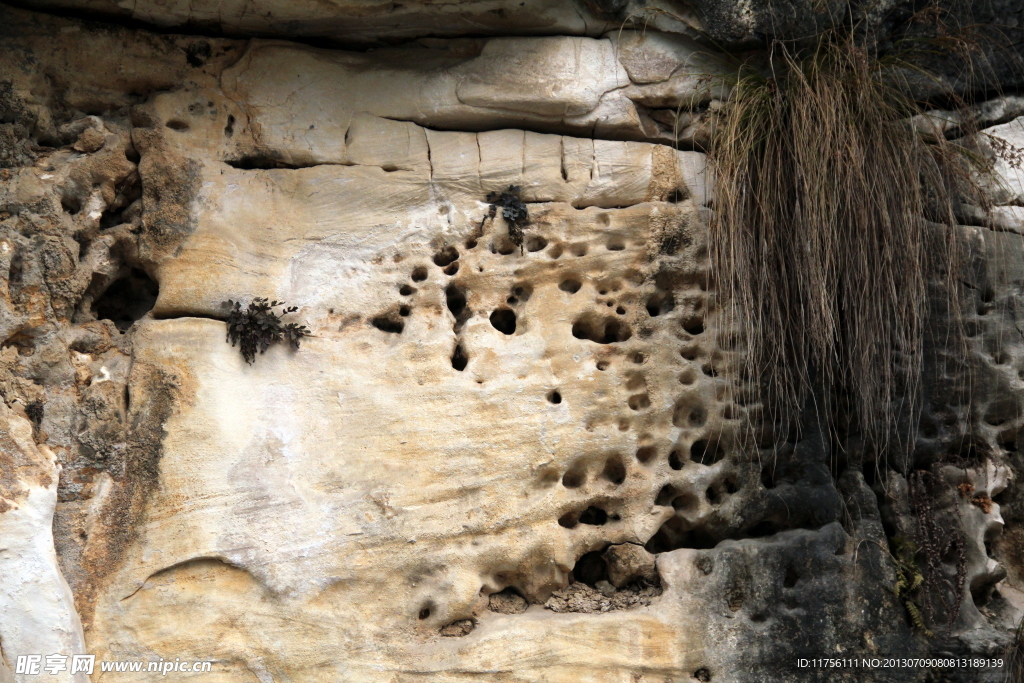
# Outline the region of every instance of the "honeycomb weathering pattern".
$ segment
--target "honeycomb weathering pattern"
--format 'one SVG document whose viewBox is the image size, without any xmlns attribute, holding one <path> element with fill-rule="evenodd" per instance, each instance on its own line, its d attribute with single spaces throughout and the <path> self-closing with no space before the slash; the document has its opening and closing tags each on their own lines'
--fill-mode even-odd
<svg viewBox="0 0 1024 683">
<path fill-rule="evenodd" d="M 217 680 L 448 681 L 773 681 L 802 654 L 863 650 L 892 654 L 927 655 L 896 597 L 886 535 L 912 526 L 905 481 L 853 465 L 836 472 L 836 447 L 809 421 L 804 438 L 773 453 L 738 449 L 737 429 L 761 413 L 749 387 L 728 384 L 742 358 L 742 335 L 722 321 L 709 268 L 705 221 L 714 199 L 702 154 L 665 148 L 663 120 L 701 86 L 694 70 L 665 70 L 694 52 L 692 42 L 672 34 L 486 39 L 353 53 L 285 43 L 149 34 L 2 9 L 11 32 L 0 40 L 17 68 L 0 63 L 0 242 L 3 420 L 35 465 L 0 483 L 18 506 L 28 490 L 57 496 L 51 556 L 47 506 L 34 527 L 0 511 L 0 530 L 33 549 L 33 577 L 61 586 L 56 561 L 70 585 L 82 625 L 59 603 L 31 628 L 106 658 L 212 659 Z M 945 518 L 962 520 L 968 565 L 959 641 L 972 653 L 994 653 L 1020 609 L 1022 500 L 1013 483 L 1021 423 L 1020 235 L 965 227 L 976 255 L 969 278 L 969 354 L 931 367 L 918 458 L 961 452 L 967 466 L 939 471 L 958 492 L 936 502 Z M 224 339 L 223 302 L 255 296 L 287 301 L 313 333 L 297 353 L 277 345 L 249 366 Z M 486 196 L 517 185 L 531 215 L 520 250 L 500 218 L 488 219 Z M 657 588 L 601 573 L 601 552 L 648 558 L 630 543 L 656 554 Z M 27 622 L 0 619 L 0 646 L 8 663 Z M 491 75 L 510 54 L 524 63 L 515 89 Z M 967 365 L 979 380 L 970 396 L 950 390 Z M 1020 197 L 996 195 L 1009 230 Z M 1019 121 L 989 131 L 1017 141 Z M 68 84 L 39 76 L 62 69 L 77 76 Z M 48 454 L 64 467 L 55 493 Z M 595 586 L 566 586 L 571 571 Z M 1012 191 L 1016 170 L 999 167 Z M 381 81 L 406 88 L 381 95 Z M 114 72 L 101 56 L 122 55 Z"/>
</svg>

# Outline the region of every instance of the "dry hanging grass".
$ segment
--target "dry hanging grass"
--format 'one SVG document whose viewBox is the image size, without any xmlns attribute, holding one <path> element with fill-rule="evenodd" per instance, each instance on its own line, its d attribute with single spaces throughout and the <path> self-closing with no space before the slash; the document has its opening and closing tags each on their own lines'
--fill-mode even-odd
<svg viewBox="0 0 1024 683">
<path fill-rule="evenodd" d="M 972 175 L 976 163 L 967 151 L 942 137 L 928 139 L 908 123 L 920 111 L 904 93 L 895 69 L 835 31 L 825 34 L 814 49 L 800 54 L 781 43 L 774 43 L 769 73 L 752 69 L 739 73 L 729 101 L 713 132 L 709 157 L 717 181 L 711 225 L 714 276 L 722 302 L 746 337 L 747 353 L 743 380 L 759 387 L 763 411 L 759 421 L 781 439 L 799 424 L 798 413 L 813 397 L 824 423 L 835 429 L 840 396 L 850 404 L 845 428 L 855 428 L 877 451 L 909 454 L 915 434 L 896 428 L 899 419 L 916 426 L 930 279 L 939 278 L 953 294 L 964 257 L 956 229 L 958 203 L 965 196 L 982 203 L 983 195 Z M 951 319 L 960 319 L 956 295 L 948 302 Z"/>
</svg>

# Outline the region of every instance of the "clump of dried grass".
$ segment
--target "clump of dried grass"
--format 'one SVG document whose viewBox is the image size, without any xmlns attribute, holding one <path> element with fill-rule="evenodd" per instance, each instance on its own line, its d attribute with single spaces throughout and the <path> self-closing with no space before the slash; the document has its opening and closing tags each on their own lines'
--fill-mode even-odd
<svg viewBox="0 0 1024 683">
<path fill-rule="evenodd" d="M 849 416 L 843 430 L 852 428 L 880 453 L 899 453 L 908 458 L 915 436 L 930 281 L 943 281 L 949 296 L 947 315 L 958 321 L 957 280 L 965 258 L 955 220 L 961 201 L 985 202 L 975 176 L 977 160 L 957 143 L 921 132 L 908 121 L 921 110 L 908 96 L 901 74 L 920 75 L 903 64 L 882 60 L 840 30 L 826 32 L 813 48 L 801 50 L 775 42 L 769 68 L 741 70 L 713 134 L 709 158 L 717 181 L 711 230 L 713 274 L 722 303 L 746 335 L 747 353 L 742 379 L 760 388 L 763 410 L 759 422 L 783 437 L 799 426 L 798 416 L 811 398 L 829 428 L 841 411 Z"/>
</svg>

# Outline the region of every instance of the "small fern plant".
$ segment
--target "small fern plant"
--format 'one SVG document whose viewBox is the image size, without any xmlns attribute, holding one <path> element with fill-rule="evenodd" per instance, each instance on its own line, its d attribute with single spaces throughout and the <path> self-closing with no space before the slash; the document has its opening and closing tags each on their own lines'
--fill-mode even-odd
<svg viewBox="0 0 1024 683">
<path fill-rule="evenodd" d="M 281 317 L 298 310 L 295 306 L 285 307 L 283 302 L 269 301 L 265 298 L 255 298 L 243 309 L 241 302 L 229 300 L 225 303 L 229 308 L 227 320 L 227 340 L 233 348 L 238 343 L 244 360 L 251 365 L 254 361 L 257 353 L 263 354 L 271 344 L 286 340 L 292 349 L 299 349 L 301 337 L 310 336 L 310 331 L 303 325 L 282 322 Z M 279 314 L 273 309 L 279 306 L 283 308 Z"/>
</svg>

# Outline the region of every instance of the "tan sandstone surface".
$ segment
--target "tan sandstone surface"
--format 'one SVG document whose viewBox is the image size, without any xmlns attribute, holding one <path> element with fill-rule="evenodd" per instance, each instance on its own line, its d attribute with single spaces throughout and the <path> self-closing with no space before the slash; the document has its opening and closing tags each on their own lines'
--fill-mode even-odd
<svg viewBox="0 0 1024 683">
<path fill-rule="evenodd" d="M 721 63 L 684 33 L 596 31 L 528 3 L 544 36 L 442 39 L 360 52 L 274 41 L 159 35 L 0 8 L 10 60 L 0 65 L 6 121 L 0 204 L 1 425 L 0 512 L 0 682 L 26 648 L 93 653 L 100 659 L 211 661 L 213 672 L 180 680 L 255 681 L 642 683 L 778 680 L 757 667 L 792 666 L 795 653 L 921 648 L 894 594 L 882 515 L 908 520 L 909 509 L 880 510 L 872 484 L 856 466 L 833 478 L 825 436 L 813 430 L 778 456 L 737 448 L 735 430 L 760 410 L 748 389 L 724 379 L 742 350 L 742 336 L 719 319 L 704 224 L 715 194 L 703 154 L 658 143 L 702 140 L 708 103 L 722 96 Z M 970 482 L 975 497 L 941 502 L 968 530 L 968 581 L 958 633 L 996 651 L 999 591 L 1012 597 L 1024 586 L 1003 513 L 1022 416 L 1024 348 L 1012 313 L 1024 273 L 1011 215 L 1005 232 L 970 227 L 980 280 L 999 269 L 1003 278 L 974 288 L 971 357 L 990 390 L 952 407 L 931 403 L 926 447 L 949 450 L 977 414 L 976 461 L 944 476 Z M 226 300 L 283 299 L 311 332 L 297 351 L 276 344 L 249 365 L 225 339 Z M 531 216 L 520 248 L 500 212 L 490 218 L 488 194 L 518 187 Z M 210 18 L 206 3 L 136 3 L 131 16 L 171 25 Z M 1010 215 L 1019 210 L 1019 169 L 1000 166 L 1006 188 L 995 200 Z M 245 30 L 267 20 L 222 2 L 217 20 Z M 158 673 L 97 673 L 90 680 L 170 680 Z M 25 589 L 57 598 L 24 616 Z M 1018 141 L 1022 118 L 988 131 Z M 312 8 L 282 4 L 300 22 Z"/>
</svg>

